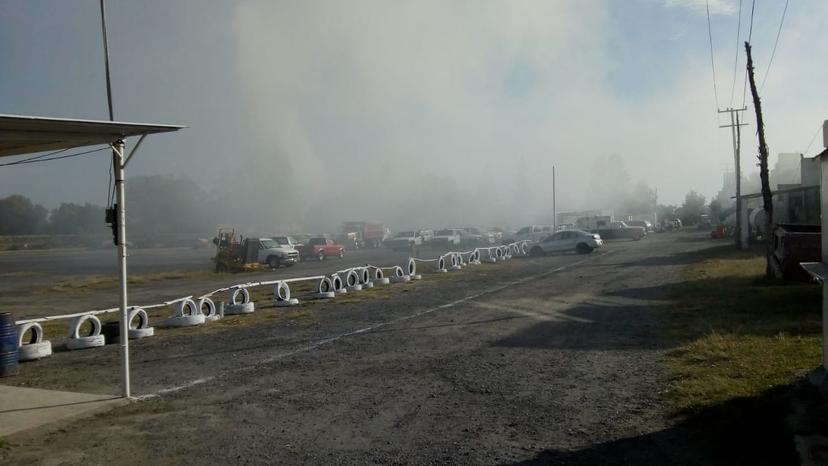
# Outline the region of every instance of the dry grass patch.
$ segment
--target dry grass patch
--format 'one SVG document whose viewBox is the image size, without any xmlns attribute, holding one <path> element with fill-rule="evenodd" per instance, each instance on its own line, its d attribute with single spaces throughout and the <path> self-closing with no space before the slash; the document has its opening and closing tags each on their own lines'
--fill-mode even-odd
<svg viewBox="0 0 828 466">
<path fill-rule="evenodd" d="M 813 284 L 770 282 L 764 279 L 765 260 L 757 251 L 718 250 L 712 257 L 687 265 L 684 271 L 685 282 L 671 290 L 670 296 L 675 301 L 669 312 L 670 321 L 668 336 L 669 340 L 684 342 L 668 353 L 669 384 L 665 399 L 676 412 L 687 414 L 737 398 L 758 396 L 772 388 L 789 384 L 804 373 L 819 365 L 821 352 L 821 288 Z"/>
</svg>

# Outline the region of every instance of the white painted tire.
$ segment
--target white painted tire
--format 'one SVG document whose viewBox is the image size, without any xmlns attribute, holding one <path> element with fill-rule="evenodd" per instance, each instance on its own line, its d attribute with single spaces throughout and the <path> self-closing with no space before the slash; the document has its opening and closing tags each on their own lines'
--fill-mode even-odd
<svg viewBox="0 0 828 466">
<path fill-rule="evenodd" d="M 17 326 L 18 340 L 18 347 L 22 347 L 25 344 L 34 344 L 42 342 L 43 334 L 42 326 L 36 322 L 29 322 L 31 323 L 22 324 Z M 31 337 L 28 342 L 29 343 L 24 343 L 24 336 L 27 332 L 31 332 Z"/>
<path fill-rule="evenodd" d="M 144 338 L 154 336 L 154 328 L 149 326 L 149 318 L 145 310 L 138 308 L 134 308 L 129 311 L 128 316 L 128 338 L 133 339 Z M 138 323 L 135 325 L 132 324 L 137 317 Z"/>
<path fill-rule="evenodd" d="M 195 302 L 191 299 L 183 299 L 185 300 L 178 301 L 176 305 L 176 312 L 175 316 L 202 315 L 199 308 Z"/>
<path fill-rule="evenodd" d="M 311 297 L 315 299 L 330 299 L 335 298 L 336 293 L 332 291 L 328 291 L 330 292 L 321 292 L 313 293 L 312 292 Z"/>
<path fill-rule="evenodd" d="M 341 273 L 340 276 L 343 282 L 343 286 L 347 288 L 353 287 L 359 284 L 360 278 L 358 273 L 353 269 L 349 270 Z"/>
<path fill-rule="evenodd" d="M 440 256 L 437 261 L 437 263 L 436 268 L 438 272 L 445 272 L 446 270 L 446 261 L 444 256 Z"/>
<path fill-rule="evenodd" d="M 148 327 L 146 328 L 130 328 L 128 331 L 128 337 L 131 339 L 137 339 L 149 337 L 154 336 L 154 327 Z"/>
<path fill-rule="evenodd" d="M 81 338 L 80 334 L 80 329 L 83 324 L 88 321 L 92 323 L 93 328 L 91 333 L 87 336 L 92 337 L 100 335 L 102 327 L 100 320 L 96 316 L 88 314 L 76 317 L 70 321 L 69 330 L 69 339 L 76 339 Z"/>
<path fill-rule="evenodd" d="M 391 282 L 395 283 L 399 283 L 408 282 L 411 280 L 411 276 L 402 275 L 404 276 L 397 276 L 391 277 Z"/>
<path fill-rule="evenodd" d="M 172 316 L 163 321 L 162 325 L 169 327 L 184 327 L 201 325 L 205 323 L 205 316 L 201 314 L 194 315 Z"/>
<path fill-rule="evenodd" d="M 455 255 L 451 253 L 450 258 L 450 265 L 452 268 L 457 266 L 457 259 Z"/>
<path fill-rule="evenodd" d="M 374 287 L 374 283 L 371 281 L 365 282 L 367 283 L 362 284 L 363 289 L 373 288 Z"/>
<path fill-rule="evenodd" d="M 234 305 L 241 304 L 245 304 L 250 302 L 250 296 L 249 291 L 245 288 L 236 288 L 231 294 L 230 299 L 230 303 Z M 239 301 L 239 296 L 241 294 L 243 300 Z"/>
<path fill-rule="evenodd" d="M 393 271 L 393 277 L 395 277 L 397 278 L 405 276 L 405 274 L 401 266 L 394 266 Z"/>
<path fill-rule="evenodd" d="M 333 287 L 332 291 L 336 292 L 340 292 L 343 288 L 343 281 L 339 275 L 331 275 L 330 279 L 333 285 Z"/>
<path fill-rule="evenodd" d="M 363 267 L 358 270 L 359 282 L 361 285 L 365 285 L 371 282 L 371 276 L 370 272 L 368 268 Z"/>
<path fill-rule="evenodd" d="M 387 277 L 383 277 L 383 278 L 376 280 L 372 283 L 374 283 L 378 285 L 387 285 L 390 283 L 390 279 Z"/>
<path fill-rule="evenodd" d="M 74 338 L 69 338 L 66 342 L 66 348 L 69 350 L 76 350 L 93 348 L 97 347 L 101 347 L 105 345 L 105 339 L 104 335 L 98 334 L 96 335 Z"/>
<path fill-rule="evenodd" d="M 319 282 L 317 286 L 317 294 L 321 294 L 333 292 L 333 283 L 331 279 L 327 277 L 323 277 Z"/>
<path fill-rule="evenodd" d="M 346 290 L 350 292 L 360 291 L 363 290 L 363 286 L 362 285 L 357 283 L 358 284 L 356 284 L 352 286 L 346 287 Z"/>
<path fill-rule="evenodd" d="M 413 274 L 415 275 L 409 275 L 410 279 L 413 280 L 420 280 L 422 279 L 422 275 L 418 274 Z"/>
<path fill-rule="evenodd" d="M 149 327 L 149 319 L 146 311 L 140 308 L 134 308 L 129 311 L 127 320 L 129 329 L 141 329 Z M 133 324 L 136 318 L 138 319 L 138 323 L 134 326 Z"/>
<path fill-rule="evenodd" d="M 373 279 L 376 281 L 382 280 L 384 277 L 385 279 L 384 274 L 381 268 L 377 267 L 374 270 L 374 275 Z"/>
<path fill-rule="evenodd" d="M 520 249 L 517 243 L 512 243 L 511 247 L 511 251 L 512 255 L 516 256 L 520 254 Z"/>
<path fill-rule="evenodd" d="M 244 304 L 231 304 L 226 306 L 224 311 L 225 315 L 230 315 L 249 314 L 255 312 L 255 306 L 253 302 L 249 302 Z"/>
<path fill-rule="evenodd" d="M 406 275 L 413 276 L 411 275 L 416 275 L 416 262 L 413 258 L 409 258 L 407 263 L 406 270 L 407 271 Z"/>
<path fill-rule="evenodd" d="M 284 282 L 278 282 L 274 287 L 274 295 L 277 302 L 284 301 L 291 301 L 291 293 L 290 288 L 288 284 Z"/>
<path fill-rule="evenodd" d="M 525 241 L 520 243 L 520 247 L 521 255 L 523 256 L 527 256 L 528 254 L 527 248 L 527 244 Z"/>
<path fill-rule="evenodd" d="M 52 346 L 49 340 L 35 343 L 28 343 L 18 347 L 18 361 L 23 362 L 37 360 L 52 355 Z"/>
<path fill-rule="evenodd" d="M 196 305 L 200 313 L 204 315 L 206 320 L 209 321 L 217 320 L 220 316 L 217 311 L 217 308 L 214 302 L 209 298 L 204 297 L 196 301 Z"/>
</svg>

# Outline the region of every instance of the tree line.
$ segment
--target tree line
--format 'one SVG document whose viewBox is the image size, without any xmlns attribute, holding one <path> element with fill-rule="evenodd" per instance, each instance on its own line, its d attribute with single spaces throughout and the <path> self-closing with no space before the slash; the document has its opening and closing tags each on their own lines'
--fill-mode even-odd
<svg viewBox="0 0 828 466">
<path fill-rule="evenodd" d="M 134 234 L 210 234 L 215 224 L 210 214 L 213 203 L 202 188 L 193 180 L 157 175 L 129 178 L 126 183 L 127 217 L 130 232 Z M 71 235 L 87 235 L 108 234 L 110 230 L 105 221 L 105 206 L 87 202 L 82 204 L 68 202 L 50 210 L 23 195 L 15 194 L 0 199 L 0 235 L 33 235 L 48 234 Z"/>
</svg>

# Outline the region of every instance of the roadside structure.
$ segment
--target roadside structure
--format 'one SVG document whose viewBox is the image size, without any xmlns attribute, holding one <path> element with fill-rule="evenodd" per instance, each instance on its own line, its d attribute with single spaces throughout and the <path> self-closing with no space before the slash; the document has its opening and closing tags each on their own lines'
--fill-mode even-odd
<svg viewBox="0 0 828 466">
<path fill-rule="evenodd" d="M 821 262 L 802 263 L 802 267 L 817 280 L 822 282 L 822 317 L 823 367 L 828 377 L 828 254 L 828 220 L 828 215 L 821 215 Z M 821 211 L 828 214 L 828 119 L 823 123 L 823 136 L 824 150 L 817 157 L 819 158 L 821 167 L 820 202 Z"/>
<path fill-rule="evenodd" d="M 127 275 L 127 258 L 124 184 L 125 168 L 147 135 L 175 131 L 185 127 L 171 125 L 54 118 L 0 114 L 0 157 L 4 157 L 49 151 L 53 152 L 16 161 L 9 164 L 42 162 L 82 155 L 83 153 L 62 153 L 71 149 L 99 145 L 111 147 L 116 200 L 113 223 L 119 268 L 119 281 L 120 341 L 122 369 L 122 397 L 130 397 L 128 330 Z M 125 155 L 125 138 L 140 136 L 135 146 L 129 154 Z"/>
</svg>

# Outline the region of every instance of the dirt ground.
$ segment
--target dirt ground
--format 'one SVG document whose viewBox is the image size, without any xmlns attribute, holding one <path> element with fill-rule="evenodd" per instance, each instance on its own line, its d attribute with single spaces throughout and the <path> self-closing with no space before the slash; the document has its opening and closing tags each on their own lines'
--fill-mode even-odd
<svg viewBox="0 0 828 466">
<path fill-rule="evenodd" d="M 712 245 L 699 234 L 656 234 L 640 242 L 615 242 L 591 256 L 564 255 L 481 265 L 448 274 L 430 274 L 420 281 L 284 311 L 259 301 L 257 314 L 203 327 L 167 333 L 132 343 L 133 390 L 142 400 L 96 417 L 8 437 L 0 447 L 0 462 L 7 464 L 675 464 L 710 464 L 718 461 L 693 448 L 682 427 L 667 417 L 659 401 L 663 386 L 660 358 L 669 344 L 659 334 L 660 286 L 676 282 L 689 253 Z M 110 345 L 102 349 L 57 353 L 51 358 L 22 366 L 21 375 L 4 383 L 102 393 L 118 393 L 118 346 Z"/>
</svg>

